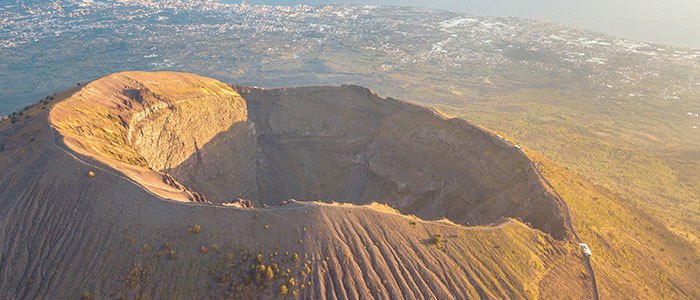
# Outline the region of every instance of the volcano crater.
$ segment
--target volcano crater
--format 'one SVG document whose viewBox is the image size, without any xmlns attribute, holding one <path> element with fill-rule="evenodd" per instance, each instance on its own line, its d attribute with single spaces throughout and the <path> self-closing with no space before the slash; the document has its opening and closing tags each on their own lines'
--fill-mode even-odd
<svg viewBox="0 0 700 300">
<path fill-rule="evenodd" d="M 250 199 L 256 205 L 277 205 L 286 199 L 361 204 L 377 202 L 389 205 L 404 213 L 430 220 L 446 218 L 455 223 L 465 225 L 486 225 L 500 222 L 505 218 L 517 218 L 557 238 L 565 238 L 567 231 L 560 202 L 548 189 L 536 169 L 520 149 L 485 130 L 460 119 L 447 117 L 437 111 L 390 98 L 382 98 L 365 88 L 354 85 L 265 89 L 223 84 L 215 80 L 189 74 L 165 72 L 127 72 L 114 74 L 89 83 L 68 99 L 56 105 L 50 115 L 51 123 L 62 136 L 66 146 L 80 154 L 89 156 L 121 172 L 146 189 L 165 199 L 223 204 L 238 198 Z"/>
</svg>

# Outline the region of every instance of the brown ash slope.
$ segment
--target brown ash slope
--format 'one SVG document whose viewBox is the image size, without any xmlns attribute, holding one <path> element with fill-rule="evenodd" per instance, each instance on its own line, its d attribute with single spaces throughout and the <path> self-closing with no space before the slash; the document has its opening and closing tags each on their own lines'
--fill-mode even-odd
<svg viewBox="0 0 700 300">
<path fill-rule="evenodd" d="M 0 262 L 0 295 L 4 298 L 66 298 L 86 293 L 102 298 L 197 298 L 283 297 L 320 298 L 522 298 L 555 295 L 574 298 L 591 297 L 590 279 L 568 227 L 560 200 L 550 193 L 524 154 L 486 132 L 461 120 L 445 118 L 436 112 L 392 99 L 383 99 L 358 86 L 312 87 L 269 90 L 228 86 L 213 80 L 189 74 L 132 72 L 115 74 L 92 82 L 53 106 L 51 112 L 43 111 L 19 123 L 0 127 L 0 142 L 6 147 L 0 154 Z M 217 205 L 238 197 L 251 198 L 257 205 L 270 204 L 268 208 L 242 209 Z M 344 204 L 305 202 L 276 206 L 290 197 L 298 200 L 348 202 Z"/>
</svg>

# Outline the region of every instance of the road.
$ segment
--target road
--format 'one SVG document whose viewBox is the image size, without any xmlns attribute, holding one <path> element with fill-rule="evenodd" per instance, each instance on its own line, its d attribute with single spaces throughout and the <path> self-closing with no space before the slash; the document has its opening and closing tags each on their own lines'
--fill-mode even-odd
<svg viewBox="0 0 700 300">
<path fill-rule="evenodd" d="M 564 209 L 565 215 L 565 220 L 567 224 L 571 229 L 573 234 L 575 238 L 579 243 L 583 243 L 583 242 L 576 232 L 575 228 L 571 220 L 572 220 L 571 214 L 568 205 L 564 203 L 563 199 L 556 190 L 551 184 L 541 173 L 537 166 L 530 162 L 531 166 L 537 174 L 545 183 L 551 190 L 559 199 L 561 201 L 561 205 Z M 590 260 L 590 256 L 586 255 L 583 255 L 588 270 L 591 278 L 592 283 L 591 283 L 593 294 L 593 300 L 599 300 L 599 295 L 594 270 Z"/>
<path fill-rule="evenodd" d="M 592 286 L 594 294 L 593 295 L 594 299 L 597 300 L 599 299 L 598 289 L 597 288 L 597 284 L 594 271 L 590 260 L 590 256 L 586 255 L 585 254 L 585 259 L 587 267 L 591 276 L 592 282 Z"/>
</svg>

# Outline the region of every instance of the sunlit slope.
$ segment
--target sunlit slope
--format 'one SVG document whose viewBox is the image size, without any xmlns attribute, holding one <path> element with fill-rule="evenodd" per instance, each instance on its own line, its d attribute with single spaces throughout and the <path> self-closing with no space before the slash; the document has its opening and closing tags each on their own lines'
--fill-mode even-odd
<svg viewBox="0 0 700 300">
<path fill-rule="evenodd" d="M 602 114 L 596 110 L 603 109 L 592 104 L 581 104 L 572 109 L 550 104 L 545 105 L 519 102 L 513 104 L 513 108 L 523 110 L 518 112 L 500 111 L 498 104 L 467 108 L 473 111 L 466 114 L 457 109 L 451 111 L 490 128 L 505 132 L 560 165 L 567 167 L 577 174 L 631 201 L 660 220 L 672 232 L 694 244 L 700 250 L 699 236 L 700 224 L 700 168 L 699 157 L 700 141 L 696 132 L 684 117 L 672 114 L 669 110 L 696 111 L 690 107 L 675 107 L 673 103 L 667 104 L 646 114 L 639 112 L 630 113 L 626 108 L 619 109 Z M 569 101 L 584 103 L 589 100 L 573 95 L 574 99 Z M 545 99 L 549 99 L 549 94 L 539 94 Z M 566 99 L 551 100 L 566 103 Z M 693 100 L 698 96 L 687 96 Z M 683 123 L 684 128 L 675 123 Z"/>
<path fill-rule="evenodd" d="M 619 197 L 599 186 L 595 186 L 566 169 L 555 164 L 538 154 L 528 151 L 529 155 L 537 161 L 544 175 L 567 204 L 573 216 L 573 224 L 579 236 L 590 245 L 593 255 L 591 260 L 596 273 L 601 299 L 611 298 L 648 299 L 672 298 L 677 299 L 693 299 L 700 296 L 700 253 L 692 244 L 668 230 L 662 221 L 647 213 L 633 202 Z"/>
<path fill-rule="evenodd" d="M 228 86 L 215 80 L 191 74 L 166 72 L 124 72 L 107 76 L 89 83 L 67 99 L 54 106 L 50 115 L 51 123 L 63 137 L 66 145 L 82 154 L 87 155 L 118 169 L 159 196 L 182 201 L 202 201 L 201 196 L 181 185 L 160 171 L 179 165 L 220 132 L 230 128 L 233 124 L 247 121 L 246 105 L 242 98 Z"/>
</svg>

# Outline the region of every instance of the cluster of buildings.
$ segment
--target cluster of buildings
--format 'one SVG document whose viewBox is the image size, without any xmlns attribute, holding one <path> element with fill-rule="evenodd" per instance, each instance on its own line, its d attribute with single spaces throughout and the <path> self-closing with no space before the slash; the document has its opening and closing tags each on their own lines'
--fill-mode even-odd
<svg viewBox="0 0 700 300">
<path fill-rule="evenodd" d="M 68 66 L 81 68 L 75 61 L 77 53 L 85 57 L 84 75 L 98 75 L 111 67 L 98 65 L 117 58 L 124 59 L 123 68 L 140 69 L 183 69 L 228 79 L 284 77 L 296 73 L 340 73 L 358 76 L 396 74 L 452 81 L 452 85 L 466 84 L 485 87 L 552 86 L 570 84 L 584 90 L 593 90 L 599 99 L 641 99 L 652 96 L 674 102 L 700 87 L 700 49 L 683 49 L 632 41 L 574 28 L 533 20 L 503 17 L 483 17 L 461 13 L 397 7 L 351 6 L 272 6 L 222 3 L 211 0 L 56 0 L 51 2 L 19 2 L 0 5 L 0 60 L 12 58 L 13 66 L 0 64 L 0 72 L 10 75 L 20 69 L 29 74 L 21 81 L 0 82 L 0 89 L 6 91 L 11 87 L 18 90 L 17 94 L 31 95 L 38 87 L 24 81 L 28 78 L 42 79 L 42 70 L 35 65 L 45 60 L 57 69 Z M 664 81 L 666 89 L 647 89 L 644 83 Z M 57 49 L 43 58 L 40 49 Z M 685 76 L 673 76 L 679 69 L 687 71 Z M 13 95 L 0 95 L 0 101 Z M 75 82 L 89 78 L 70 78 Z M 95 59 L 101 55 L 109 59 Z"/>
</svg>

